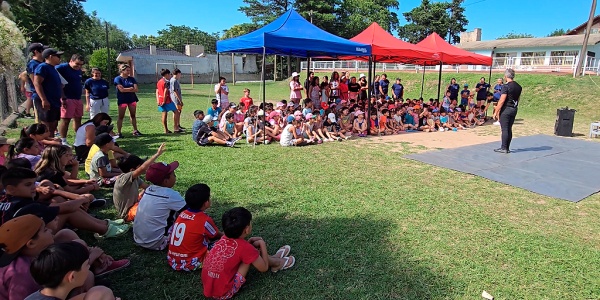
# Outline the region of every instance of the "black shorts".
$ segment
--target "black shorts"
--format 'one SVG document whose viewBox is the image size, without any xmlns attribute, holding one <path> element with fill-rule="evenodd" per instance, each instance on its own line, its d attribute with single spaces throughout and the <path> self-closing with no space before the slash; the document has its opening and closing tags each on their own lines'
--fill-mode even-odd
<svg viewBox="0 0 600 300">
<path fill-rule="evenodd" d="M 199 140 L 198 139 L 197 144 L 200 146 L 205 146 L 209 144 L 210 143 L 208 139 L 209 138 L 203 138 Z"/>
<path fill-rule="evenodd" d="M 42 107 L 41 100 L 37 98 L 33 101 L 37 113 L 39 121 L 50 123 L 59 121 L 60 119 L 60 115 L 61 111 L 60 107 L 56 107 L 52 106 L 49 110 L 44 110 Z"/>
<path fill-rule="evenodd" d="M 82 145 L 80 146 L 75 146 L 75 151 L 77 160 L 81 163 L 83 162 L 84 163 L 88 156 L 89 152 L 91 148 L 86 145 Z"/>
</svg>

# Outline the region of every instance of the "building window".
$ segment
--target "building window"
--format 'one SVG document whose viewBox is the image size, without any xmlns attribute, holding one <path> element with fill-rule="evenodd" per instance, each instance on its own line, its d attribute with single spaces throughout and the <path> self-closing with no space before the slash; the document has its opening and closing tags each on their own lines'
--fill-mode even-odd
<svg viewBox="0 0 600 300">
<path fill-rule="evenodd" d="M 513 58 L 517 56 L 517 52 L 511 52 L 507 53 L 503 52 L 499 52 L 494 54 L 495 58 L 494 59 L 494 65 L 497 66 L 506 66 L 508 67 L 513 65 Z"/>
<path fill-rule="evenodd" d="M 532 65 L 530 66 L 544 65 L 545 55 L 546 57 L 546 52 L 544 51 L 540 51 L 542 52 L 522 52 L 521 59 L 521 65 Z"/>
</svg>

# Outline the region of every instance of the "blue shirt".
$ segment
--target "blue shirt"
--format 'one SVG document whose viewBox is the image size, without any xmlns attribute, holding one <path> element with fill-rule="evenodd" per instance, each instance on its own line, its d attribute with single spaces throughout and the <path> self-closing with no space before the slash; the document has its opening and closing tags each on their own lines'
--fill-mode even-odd
<svg viewBox="0 0 600 300">
<path fill-rule="evenodd" d="M 387 95 L 388 94 L 389 80 L 385 79 L 386 80 L 380 80 L 379 83 L 379 87 L 380 85 L 382 92 L 383 90 L 383 94 Z"/>
<path fill-rule="evenodd" d="M 455 83 L 456 84 L 450 84 L 448 88 L 448 89 L 450 92 L 450 99 L 452 99 L 453 100 L 458 98 L 458 94 L 460 89 L 460 86 L 459 85 Z"/>
<path fill-rule="evenodd" d="M 469 95 L 470 95 L 470 91 L 468 89 L 466 90 L 462 90 L 461 93 L 461 98 L 464 99 L 468 99 Z"/>
<path fill-rule="evenodd" d="M 414 124 L 414 120 L 413 116 L 409 113 L 406 113 L 405 115 L 405 119 L 404 123 L 407 124 L 415 125 Z"/>
<path fill-rule="evenodd" d="M 103 99 L 108 97 L 109 87 L 109 83 L 105 80 L 103 79 L 95 80 L 92 78 L 88 78 L 85 82 L 84 86 L 87 91 L 89 91 L 90 95 L 90 99 L 95 100 Z"/>
<path fill-rule="evenodd" d="M 27 75 L 34 74 L 34 73 L 38 65 L 42 63 L 42 62 L 33 59 L 29 61 L 26 67 Z M 30 87 L 30 92 L 34 93 L 35 92 L 35 88 L 32 81 L 30 77 L 28 75 L 28 80 Z"/>
<path fill-rule="evenodd" d="M 203 121 L 199 120 L 195 120 L 192 127 L 192 138 L 194 142 L 197 141 L 197 137 L 199 129 L 205 124 Z"/>
<path fill-rule="evenodd" d="M 210 115 L 214 121 L 218 121 L 218 117 L 221 112 L 222 111 L 220 107 L 218 107 L 215 109 L 214 110 L 211 106 L 207 111 L 207 115 Z"/>
<path fill-rule="evenodd" d="M 82 71 L 73 69 L 68 63 L 63 63 L 55 67 L 56 69 L 68 83 L 63 87 L 64 94 L 67 99 L 81 99 L 82 95 Z"/>
<path fill-rule="evenodd" d="M 404 88 L 402 84 L 398 84 L 394 83 L 392 86 L 393 92 L 396 97 L 397 98 L 398 98 L 402 97 L 403 91 Z"/>
<path fill-rule="evenodd" d="M 42 88 L 46 97 L 46 98 L 52 107 L 59 108 L 61 107 L 62 85 L 59 73 L 56 71 L 55 67 L 44 62 L 44 63 L 39 64 L 35 70 L 34 75 L 44 78 L 42 84 Z M 33 97 L 41 100 L 37 94 L 38 93 L 34 93 Z"/>
<path fill-rule="evenodd" d="M 486 83 L 478 83 L 475 87 L 480 89 L 477 92 L 477 100 L 484 100 L 487 98 L 487 94 L 489 87 L 490 89 L 490 84 Z"/>
<path fill-rule="evenodd" d="M 136 94 L 132 92 L 124 92 L 124 93 L 119 91 L 117 86 L 117 105 L 124 104 L 130 104 L 138 101 Z M 137 83 L 134 77 L 130 77 L 124 78 L 120 76 L 115 77 L 114 82 L 115 86 L 121 85 L 124 88 L 129 88 L 133 87 Z"/>
</svg>

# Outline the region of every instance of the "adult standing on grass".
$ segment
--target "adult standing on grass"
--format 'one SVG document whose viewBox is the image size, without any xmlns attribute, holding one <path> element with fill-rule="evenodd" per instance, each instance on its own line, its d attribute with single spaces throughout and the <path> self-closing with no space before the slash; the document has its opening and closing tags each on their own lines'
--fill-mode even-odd
<svg viewBox="0 0 600 300">
<path fill-rule="evenodd" d="M 67 142 L 67 135 L 71 119 L 73 119 L 73 130 L 76 131 L 81 125 L 81 121 L 83 114 L 83 104 L 81 100 L 83 87 L 82 82 L 82 73 L 81 69 L 84 64 L 84 57 L 78 54 L 73 54 L 69 62 L 60 64 L 55 68 L 58 72 L 67 82 L 63 89 L 64 98 L 61 98 L 62 102 L 61 109 L 61 122 L 59 128 L 59 132 L 61 136 L 61 140 L 63 145 L 71 146 Z"/>
<path fill-rule="evenodd" d="M 27 64 L 26 69 L 27 75 L 27 79 L 29 87 L 25 92 L 26 96 L 28 99 L 25 105 L 26 107 L 26 117 L 31 117 L 30 110 L 33 106 L 33 101 L 32 97 L 35 92 L 35 88 L 33 83 L 34 77 L 34 72 L 38 65 L 45 61 L 42 54 L 42 52 L 49 47 L 39 43 L 32 43 L 28 49 L 32 54 L 32 58 Z"/>
<path fill-rule="evenodd" d="M 171 99 L 175 104 L 177 109 L 174 113 L 174 124 L 175 132 L 181 133 L 186 129 L 180 126 L 180 118 L 182 109 L 184 105 L 182 99 L 182 95 L 179 80 L 181 77 L 181 72 L 178 68 L 174 68 L 172 76 L 170 80 L 170 89 Z"/>
<path fill-rule="evenodd" d="M 122 125 L 126 110 L 129 109 L 130 118 L 133 129 L 133 136 L 140 136 L 143 134 L 137 129 L 136 108 L 138 100 L 136 93 L 138 90 L 137 82 L 134 77 L 130 76 L 131 69 L 129 65 L 124 64 L 119 67 L 120 73 L 114 80 L 117 91 L 118 118 L 117 123 L 118 136 L 122 139 Z"/>
<path fill-rule="evenodd" d="M 84 84 L 86 99 L 86 111 L 88 111 L 91 119 L 93 119 L 96 114 L 102 113 L 109 114 L 109 101 L 108 97 L 109 89 L 110 84 L 106 80 L 102 79 L 101 72 L 98 68 L 92 68 L 91 71 L 92 77 L 86 80 Z"/>
<path fill-rule="evenodd" d="M 477 83 L 476 88 L 477 96 L 476 94 L 477 106 L 479 107 L 484 104 L 487 97 L 487 93 L 488 93 L 490 87 L 491 87 L 489 83 L 485 82 L 485 77 L 481 77 L 479 83 Z"/>
<path fill-rule="evenodd" d="M 496 152 L 503 153 L 510 153 L 510 145 L 512 138 L 512 128 L 517 114 L 519 101 L 522 90 L 522 87 L 516 82 L 514 80 L 515 73 L 513 69 L 506 69 L 504 75 L 504 79 L 507 83 L 503 85 L 501 92 L 501 96 L 497 106 L 494 109 L 494 118 L 499 120 L 502 132 L 502 141 L 501 148 L 493 150 Z"/>
<path fill-rule="evenodd" d="M 226 78 L 224 77 L 220 77 L 219 79 L 219 83 L 215 85 L 214 89 L 216 94 L 216 98 L 218 101 L 218 106 L 222 109 L 220 110 L 224 110 L 228 109 L 229 105 L 229 98 L 228 100 L 229 91 L 228 87 L 226 83 Z"/>
<path fill-rule="evenodd" d="M 62 84 L 61 77 L 55 67 L 60 63 L 60 57 L 64 52 L 49 48 L 44 50 L 42 55 L 45 61 L 37 66 L 34 73 L 34 80 L 35 92 L 32 96 L 40 121 L 48 127 L 50 133 L 55 133 L 61 114 L 61 108 Z"/>
<path fill-rule="evenodd" d="M 302 91 L 304 88 L 300 83 L 299 79 L 299 75 L 296 71 L 292 73 L 292 78 L 289 84 L 290 88 L 290 100 L 293 104 L 294 102 L 294 107 L 295 107 L 299 106 L 301 98 L 302 98 Z"/>
<path fill-rule="evenodd" d="M 458 100 L 458 98 L 460 87 L 457 83 L 455 78 L 452 78 L 450 84 L 447 88 L 447 91 L 450 91 L 450 95 L 449 97 L 450 101 L 457 100 Z"/>
</svg>

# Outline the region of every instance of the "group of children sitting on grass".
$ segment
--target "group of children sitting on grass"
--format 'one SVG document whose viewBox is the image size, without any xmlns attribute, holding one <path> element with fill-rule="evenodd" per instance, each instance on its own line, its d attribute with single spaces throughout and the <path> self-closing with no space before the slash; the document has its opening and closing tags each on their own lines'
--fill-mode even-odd
<svg viewBox="0 0 600 300">
<path fill-rule="evenodd" d="M 312 99 L 305 99 L 302 105 L 298 105 L 291 101 L 282 100 L 275 104 L 267 103 L 257 106 L 246 100 L 240 101 L 239 105 L 230 102 L 228 110 L 221 110 L 216 99 L 212 99 L 212 105 L 205 113 L 199 109 L 194 112 L 195 120 L 192 131 L 192 139 L 200 146 L 215 144 L 233 147 L 237 141 L 243 138 L 249 143 L 267 144 L 277 140 L 282 146 L 296 146 L 346 140 L 354 136 L 363 137 L 370 135 L 388 135 L 414 131 L 434 132 L 455 131 L 482 125 L 488 120 L 487 111 L 494 98 L 493 93 L 487 93 L 487 101 L 480 106 L 470 100 L 466 105 L 458 104 L 456 100 L 450 100 L 450 90 L 441 102 L 433 99 L 426 102 L 422 99 L 398 99 L 394 100 L 382 95 L 377 99 L 372 95 L 369 102 L 361 100 L 335 100 L 319 103 L 319 108 L 315 108 Z M 249 95 L 248 91 L 243 99 L 247 99 Z"/>
<path fill-rule="evenodd" d="M 201 268 L 205 296 L 220 299 L 230 299 L 243 284 L 251 264 L 263 273 L 269 269 L 274 272 L 291 268 L 295 263 L 295 257 L 289 256 L 290 246 L 284 246 L 273 255 L 268 255 L 265 242 L 260 237 L 250 237 L 252 214 L 241 206 L 230 210 L 222 216 L 222 233 L 205 211 L 211 206 L 210 188 L 202 183 L 188 188 L 184 198 L 175 190 L 177 161 L 168 164 L 155 162 L 167 150 L 163 143 L 152 157 L 144 160 L 119 148 L 113 137 L 112 128 L 109 120 L 95 126 L 94 141 L 85 160 L 86 179 L 78 178 L 80 162 L 75 158 L 71 148 L 50 137 L 47 126 L 37 123 L 23 129 L 21 138 L 17 142 L 0 137 L 0 158 L 4 164 L 0 168 L 0 299 L 115 299 L 112 290 L 96 285 L 96 278 L 125 268 L 131 263 L 128 259 L 116 260 L 99 248 L 87 245 L 74 230 L 89 231 L 99 240 L 121 236 L 133 226 L 134 243 L 143 248 L 160 251 L 167 250 L 167 264 L 176 271 L 193 271 Z M 99 219 L 89 213 L 89 209 L 105 205 L 105 200 L 96 198 L 90 193 L 102 187 L 113 187 L 113 201 L 119 217 L 115 220 Z"/>
</svg>

